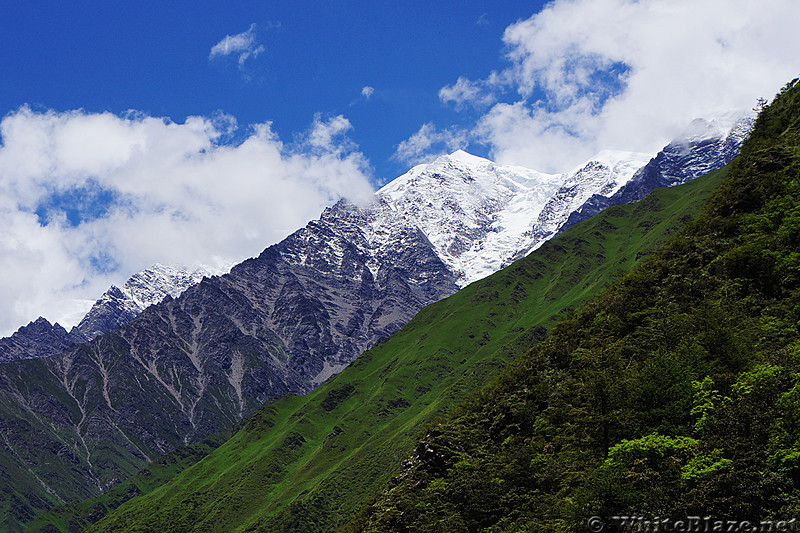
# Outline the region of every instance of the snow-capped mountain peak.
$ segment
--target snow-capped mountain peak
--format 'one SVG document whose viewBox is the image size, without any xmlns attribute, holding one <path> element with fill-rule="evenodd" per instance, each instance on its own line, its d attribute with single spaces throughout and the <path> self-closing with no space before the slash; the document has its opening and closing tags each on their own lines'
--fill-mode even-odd
<svg viewBox="0 0 800 533">
<path fill-rule="evenodd" d="M 222 274 L 226 271 L 203 265 L 191 270 L 183 266 L 174 266 L 157 263 L 152 266 L 134 275 L 121 287 L 113 285 L 96 301 L 90 310 L 78 324 L 69 333 L 77 341 L 86 341 L 113 330 L 132 319 L 149 306 L 161 302 L 166 296 L 177 297 L 189 287 L 201 281 L 204 277 Z"/>
<path fill-rule="evenodd" d="M 121 289 L 130 299 L 138 307 L 142 310 L 150 305 L 161 302 L 166 296 L 177 297 L 188 287 L 201 281 L 204 277 L 216 275 L 223 273 L 204 265 L 198 266 L 194 271 L 182 266 L 164 265 L 158 262 L 152 266 L 134 275 L 128 279 Z"/>
<path fill-rule="evenodd" d="M 633 152 L 604 150 L 585 163 L 577 167 L 564 176 L 563 187 L 571 187 L 580 186 L 581 196 L 590 195 L 592 190 L 599 193 L 602 189 L 602 194 L 612 194 L 630 180 L 636 172 L 652 158 L 652 154 Z M 582 200 L 588 199 L 588 196 Z"/>
<path fill-rule="evenodd" d="M 613 151 L 606 150 L 564 176 L 563 184 L 548 200 L 530 229 L 528 244 L 517 256 L 528 253 L 558 233 L 571 214 L 595 195 L 606 197 L 613 195 L 631 179 L 637 171 L 651 159 L 651 155 L 637 152 Z"/>
<path fill-rule="evenodd" d="M 486 164 L 490 165 L 495 163 L 489 160 L 469 153 L 463 150 L 459 149 L 448 155 L 444 157 L 452 161 L 458 161 L 469 165 L 476 166 Z"/>
<path fill-rule="evenodd" d="M 430 164 L 416 166 L 378 191 L 377 196 L 402 217 L 417 226 L 426 236 L 440 257 L 459 277 L 458 283 L 462 286 L 481 278 L 499 269 L 510 256 L 507 252 L 516 248 L 525 241 L 524 235 L 548 199 L 561 185 L 563 177 L 520 167 L 498 165 L 488 160 L 458 150 L 452 154 L 440 157 Z"/>
</svg>

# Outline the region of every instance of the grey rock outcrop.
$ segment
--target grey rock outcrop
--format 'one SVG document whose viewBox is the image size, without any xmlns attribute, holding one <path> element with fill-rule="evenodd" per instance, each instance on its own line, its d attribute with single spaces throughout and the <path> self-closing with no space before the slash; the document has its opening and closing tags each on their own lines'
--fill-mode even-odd
<svg viewBox="0 0 800 533">
<path fill-rule="evenodd" d="M 37 319 L 22 327 L 9 337 L 0 338 L 0 363 L 26 358 L 37 357 L 48 357 L 61 354 L 72 342 L 68 332 L 58 324 L 52 324 L 42 316 Z"/>
</svg>

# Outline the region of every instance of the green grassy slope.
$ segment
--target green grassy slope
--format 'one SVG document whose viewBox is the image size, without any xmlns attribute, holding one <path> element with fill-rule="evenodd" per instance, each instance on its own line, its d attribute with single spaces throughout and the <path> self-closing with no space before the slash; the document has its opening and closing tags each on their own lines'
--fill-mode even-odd
<svg viewBox="0 0 800 533">
<path fill-rule="evenodd" d="M 169 454 L 156 459 L 144 469 L 100 496 L 71 502 L 57 506 L 45 514 L 39 516 L 25 526 L 24 530 L 29 533 L 79 532 L 100 519 L 123 503 L 138 495 L 147 493 L 169 481 L 179 473 L 203 458 L 233 435 L 234 431 L 230 430 L 210 437 L 192 445 L 178 448 Z"/>
<path fill-rule="evenodd" d="M 615 515 L 673 519 L 659 530 L 688 530 L 674 522 L 690 516 L 711 517 L 706 531 L 732 530 L 722 520 L 748 521 L 753 526 L 772 519 L 760 531 L 789 530 L 777 521 L 796 519 L 800 510 L 800 206 L 800 84 L 796 79 L 762 112 L 748 141 L 698 218 L 625 277 L 552 329 L 552 335 L 509 366 L 492 386 L 473 396 L 456 415 L 426 433 L 423 449 L 409 457 L 395 484 L 350 525 L 351 530 L 376 532 L 587 531 L 592 516 L 605 523 L 604 531 L 653 530 L 654 524 L 637 523 L 625 530 Z"/>
<path fill-rule="evenodd" d="M 367 352 L 337 376 L 307 396 L 289 396 L 264 407 L 228 442 L 163 486 L 124 504 L 87 531 L 329 531 L 347 522 L 366 497 L 379 494 L 397 473 L 424 426 L 441 418 L 471 392 L 488 383 L 513 358 L 541 338 L 564 308 L 581 304 L 660 245 L 698 212 L 722 174 L 723 170 L 680 187 L 658 191 L 639 204 L 614 208 L 569 230 L 528 257 L 498 273 L 422 310 L 411 322 L 387 342 Z"/>
<path fill-rule="evenodd" d="M 97 486 L 135 474 L 145 463 L 144 459 L 136 457 L 113 440 L 100 436 L 92 441 L 86 428 L 90 424 L 85 421 L 78 401 L 71 397 L 55 372 L 52 358 L 35 358 L 0 365 L 0 449 L 0 532 L 10 533 L 23 531 L 25 522 L 63 502 L 63 495 L 68 494 L 75 498 L 89 498 L 101 492 Z M 105 474 L 93 478 L 91 468 L 80 458 L 91 449 L 94 464 L 106 467 Z M 103 390 L 101 384 L 88 380 L 87 390 Z M 96 486 L 88 483 L 86 479 L 95 479 Z M 76 394 L 84 392 L 78 386 Z M 81 438 L 86 438 L 87 446 Z"/>
</svg>

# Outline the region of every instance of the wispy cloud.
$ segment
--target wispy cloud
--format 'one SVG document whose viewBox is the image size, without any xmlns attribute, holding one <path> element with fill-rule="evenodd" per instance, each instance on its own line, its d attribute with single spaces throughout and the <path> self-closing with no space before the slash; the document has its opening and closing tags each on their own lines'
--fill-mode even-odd
<svg viewBox="0 0 800 533">
<path fill-rule="evenodd" d="M 209 54 L 209 59 L 221 57 L 232 56 L 236 58 L 239 65 L 243 66 L 247 59 L 256 57 L 266 50 L 264 46 L 259 44 L 256 37 L 256 24 L 253 22 L 247 31 L 233 35 L 228 35 L 212 47 Z M 277 27 L 280 27 L 279 22 Z"/>
<path fill-rule="evenodd" d="M 354 151 L 357 146 L 347 137 L 347 133 L 353 128 L 349 120 L 342 115 L 338 115 L 324 118 L 321 113 L 316 113 L 311 126 L 306 133 L 300 136 L 301 142 L 298 147 L 302 151 L 309 151 L 315 153 L 340 154 Z"/>
<path fill-rule="evenodd" d="M 319 215 L 323 208 L 343 196 L 358 201 L 372 194 L 367 161 L 347 135 L 352 126 L 344 116 L 317 117 L 296 143 L 284 144 L 266 123 L 241 128 L 231 116 L 190 117 L 183 124 L 135 112 L 120 116 L 109 113 L 34 111 L 25 106 L 0 120 L 0 227 L 0 270 L 0 336 L 41 315 L 63 322 L 75 311 L 75 300 L 97 298 L 110 283 L 121 283 L 131 274 L 155 262 L 222 265 L 254 255 Z M 242 140 L 233 144 L 226 141 L 235 131 Z M 87 199 L 97 205 L 87 209 Z"/>
<path fill-rule="evenodd" d="M 485 108 L 493 104 L 496 100 L 491 81 L 480 80 L 478 81 L 473 81 L 460 76 L 455 84 L 441 88 L 439 92 L 439 97 L 442 102 L 448 104 L 453 104 L 456 109 L 462 109 L 468 105 L 479 108 Z"/>
<path fill-rule="evenodd" d="M 481 26 L 486 26 L 490 25 L 490 21 L 489 18 L 488 13 L 482 13 L 476 21 L 476 25 Z"/>
<path fill-rule="evenodd" d="M 460 149 L 466 148 L 469 144 L 467 131 L 454 127 L 443 130 L 438 130 L 433 123 L 426 123 L 408 139 L 400 143 L 393 155 L 393 159 L 409 165 L 414 165 L 429 161 L 441 155 Z"/>
<path fill-rule="evenodd" d="M 349 106 L 352 107 L 360 104 L 366 102 L 370 101 L 375 92 L 374 87 L 370 86 L 364 86 L 361 90 L 358 96 L 354 98 L 350 101 Z"/>
</svg>

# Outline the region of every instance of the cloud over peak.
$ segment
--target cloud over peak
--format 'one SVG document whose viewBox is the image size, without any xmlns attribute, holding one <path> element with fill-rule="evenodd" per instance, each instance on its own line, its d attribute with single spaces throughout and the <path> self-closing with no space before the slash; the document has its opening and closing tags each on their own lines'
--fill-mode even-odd
<svg viewBox="0 0 800 533">
<path fill-rule="evenodd" d="M 120 283 L 133 273 L 156 262 L 219 266 L 251 256 L 318 216 L 324 208 L 342 197 L 357 199 L 372 195 L 367 161 L 347 135 L 352 126 L 343 115 L 325 119 L 318 116 L 296 143 L 283 144 L 267 122 L 240 128 L 233 117 L 221 114 L 213 117 L 188 117 L 183 124 L 134 112 L 122 117 L 111 113 L 36 111 L 24 106 L 0 120 L 0 224 L 4 228 L 0 240 L 0 337 L 40 315 L 68 326 L 76 299 L 95 299 L 112 283 Z M 234 131 L 240 131 L 241 142 L 226 141 Z"/>
<path fill-rule="evenodd" d="M 488 145 L 493 158 L 502 163 L 523 165 L 549 172 L 565 171 L 605 148 L 653 153 L 694 119 L 721 111 L 751 108 L 759 96 L 773 96 L 781 86 L 800 72 L 796 51 L 800 48 L 800 35 L 794 27 L 800 18 L 800 3 L 794 0 L 767 0 L 758 3 L 747 0 L 553 0 L 539 13 L 506 27 L 503 37 L 507 67 L 482 79 L 472 80 L 462 77 L 439 91 L 440 100 L 458 110 L 475 109 L 483 113 L 467 136 L 470 142 Z M 420 145 L 420 131 L 399 148 Z"/>
</svg>

